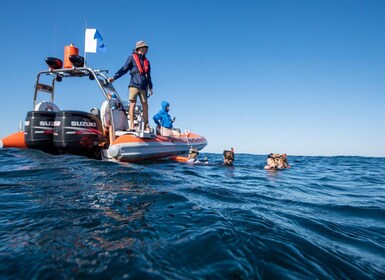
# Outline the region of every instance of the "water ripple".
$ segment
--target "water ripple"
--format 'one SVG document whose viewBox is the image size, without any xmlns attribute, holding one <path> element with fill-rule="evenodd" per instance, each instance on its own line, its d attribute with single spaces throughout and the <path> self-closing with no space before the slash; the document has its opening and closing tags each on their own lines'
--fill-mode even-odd
<svg viewBox="0 0 385 280">
<path fill-rule="evenodd" d="M 235 165 L 231 167 L 222 166 L 220 154 L 207 154 L 209 165 L 189 165 L 168 161 L 140 164 L 120 164 L 96 161 L 76 156 L 61 156 L 53 157 L 38 151 L 25 151 L 14 149 L 0 149 L 0 277 L 7 279 L 21 278 L 74 279 L 90 278 L 111 279 L 274 279 L 278 278 L 287 279 L 380 279 L 385 277 L 385 159 L 354 157 L 289 157 L 292 168 L 284 171 L 270 172 L 263 170 L 265 156 L 237 155 Z"/>
</svg>

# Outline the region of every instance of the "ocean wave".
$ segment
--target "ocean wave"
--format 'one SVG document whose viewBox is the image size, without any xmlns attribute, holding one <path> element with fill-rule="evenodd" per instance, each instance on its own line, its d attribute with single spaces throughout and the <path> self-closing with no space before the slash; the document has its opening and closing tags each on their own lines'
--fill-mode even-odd
<svg viewBox="0 0 385 280">
<path fill-rule="evenodd" d="M 341 157 L 289 157 L 291 168 L 283 171 L 271 172 L 263 170 L 266 156 L 238 154 L 233 167 L 223 166 L 221 154 L 202 154 L 210 159 L 208 165 L 189 165 L 170 161 L 152 162 L 141 164 L 121 164 L 97 161 L 75 156 L 63 155 L 54 157 L 34 150 L 0 149 L 0 277 L 5 278 L 47 278 L 70 279 L 82 278 L 201 279 L 228 278 L 233 279 L 261 279 L 265 278 L 300 279 L 324 278 L 377 279 L 385 277 L 385 205 L 384 201 L 385 175 L 385 160 L 381 158 Z"/>
</svg>

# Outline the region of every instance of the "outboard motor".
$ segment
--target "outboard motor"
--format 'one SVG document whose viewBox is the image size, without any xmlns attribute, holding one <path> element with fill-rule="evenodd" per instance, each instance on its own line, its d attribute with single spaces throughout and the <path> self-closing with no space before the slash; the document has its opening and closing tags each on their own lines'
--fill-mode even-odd
<svg viewBox="0 0 385 280">
<path fill-rule="evenodd" d="M 83 155 L 95 159 L 101 159 L 101 149 L 106 140 L 104 136 L 101 121 L 97 116 L 89 113 L 78 111 L 61 111 L 56 114 L 54 126 L 54 133 L 53 142 L 57 150 L 62 154 L 68 154 Z"/>
<path fill-rule="evenodd" d="M 29 111 L 27 114 L 24 125 L 25 143 L 28 148 L 37 149 L 49 153 L 56 153 L 56 149 L 53 143 L 54 123 L 56 112 L 50 111 Z"/>
</svg>

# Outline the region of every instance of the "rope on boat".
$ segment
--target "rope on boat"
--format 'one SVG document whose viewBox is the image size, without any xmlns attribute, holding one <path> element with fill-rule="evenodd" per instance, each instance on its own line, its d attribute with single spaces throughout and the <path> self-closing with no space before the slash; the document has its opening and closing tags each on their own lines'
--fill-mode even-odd
<svg viewBox="0 0 385 280">
<path fill-rule="evenodd" d="M 188 136 L 190 132 L 188 129 L 186 131 L 185 129 L 186 141 L 188 145 L 189 146 L 190 146 L 188 138 Z"/>
</svg>

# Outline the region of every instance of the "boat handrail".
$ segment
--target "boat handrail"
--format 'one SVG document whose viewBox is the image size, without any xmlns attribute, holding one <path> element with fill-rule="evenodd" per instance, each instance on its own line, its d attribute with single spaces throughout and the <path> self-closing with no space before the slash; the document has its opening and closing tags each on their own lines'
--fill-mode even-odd
<svg viewBox="0 0 385 280">
<path fill-rule="evenodd" d="M 112 85 L 107 83 L 108 78 L 106 74 L 109 70 L 94 70 L 88 67 L 80 67 L 76 68 L 70 68 L 54 69 L 44 70 L 39 72 L 36 79 L 35 89 L 33 103 L 33 105 L 35 108 L 38 91 L 43 91 L 51 94 L 50 102 L 54 102 L 55 81 L 62 81 L 63 78 L 74 77 L 81 77 L 88 76 L 92 80 L 96 81 L 104 96 L 106 100 L 108 100 L 107 93 L 105 89 L 112 91 L 118 96 L 119 101 L 123 102 L 120 97 L 117 93 L 115 89 Z M 53 76 L 51 85 L 47 85 L 40 83 L 40 79 L 41 75 L 48 75 Z"/>
<path fill-rule="evenodd" d="M 108 100 L 108 93 L 114 93 L 122 106 L 122 109 L 126 111 L 124 107 L 124 103 L 120 96 L 112 84 L 108 82 L 108 75 L 107 77 L 108 70 L 95 70 L 89 67 L 83 66 L 85 67 L 59 68 L 61 69 L 51 69 L 40 71 L 37 76 L 36 81 L 33 102 L 33 108 L 37 107 L 36 106 L 37 98 L 39 91 L 44 92 L 50 94 L 50 102 L 54 103 L 55 87 L 55 81 L 61 82 L 63 78 L 78 77 L 86 77 L 88 76 L 90 80 L 94 80 L 97 84 L 103 95 L 106 100 Z M 42 75 L 45 76 L 52 76 L 52 80 L 51 85 L 40 83 L 40 79 Z M 115 131 L 113 116 L 111 116 L 112 131 Z M 115 138 L 115 134 L 111 137 Z"/>
</svg>

